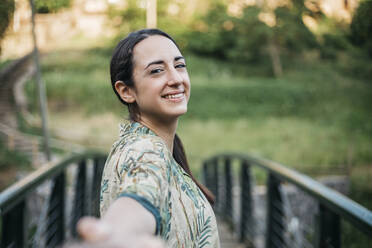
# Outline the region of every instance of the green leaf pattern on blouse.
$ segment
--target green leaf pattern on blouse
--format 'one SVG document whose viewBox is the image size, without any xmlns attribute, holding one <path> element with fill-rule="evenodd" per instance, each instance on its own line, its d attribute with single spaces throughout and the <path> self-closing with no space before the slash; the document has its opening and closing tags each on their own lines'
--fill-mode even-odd
<svg viewBox="0 0 372 248">
<path fill-rule="evenodd" d="M 120 133 L 120 138 L 113 146 L 105 165 L 102 179 L 100 204 L 102 216 L 106 212 L 109 205 L 123 193 L 135 194 L 148 200 L 159 212 L 161 218 L 159 235 L 167 242 L 168 247 L 193 247 L 197 248 L 220 247 L 215 215 L 208 201 L 198 187 L 191 178 L 173 158 L 162 139 L 145 126 L 135 122 L 129 122 L 121 126 Z"/>
</svg>

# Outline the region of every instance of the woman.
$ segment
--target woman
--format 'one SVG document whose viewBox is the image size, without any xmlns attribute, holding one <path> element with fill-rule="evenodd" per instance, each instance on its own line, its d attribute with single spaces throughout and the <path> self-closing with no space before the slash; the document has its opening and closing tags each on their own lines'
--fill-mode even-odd
<svg viewBox="0 0 372 248">
<path fill-rule="evenodd" d="M 112 245 L 116 247 L 163 247 L 162 239 L 168 247 L 219 247 L 219 239 L 215 217 L 210 204 L 213 200 L 211 193 L 194 179 L 189 168 L 181 142 L 176 133 L 179 117 L 186 113 L 190 92 L 190 83 L 185 61 L 175 42 L 168 34 L 156 29 L 144 29 L 130 34 L 118 44 L 114 51 L 110 66 L 112 88 L 121 102 L 128 106 L 130 122 L 121 126 L 120 139 L 114 144 L 106 163 L 103 175 L 101 189 L 101 219 L 85 218 L 78 225 L 79 232 L 86 241 L 98 244 Z"/>
</svg>

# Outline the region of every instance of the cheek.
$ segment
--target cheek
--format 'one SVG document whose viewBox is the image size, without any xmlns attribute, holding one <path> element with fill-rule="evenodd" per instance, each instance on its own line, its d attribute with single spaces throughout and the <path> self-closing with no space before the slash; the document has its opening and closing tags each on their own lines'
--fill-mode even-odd
<svg viewBox="0 0 372 248">
<path fill-rule="evenodd" d="M 190 96 L 191 90 L 191 85 L 189 79 L 186 84 L 187 89 L 188 87 L 189 94 Z"/>
<path fill-rule="evenodd" d="M 188 103 L 190 98 L 191 92 L 191 86 L 189 82 L 188 87 L 188 92 L 187 97 L 187 101 Z"/>
<path fill-rule="evenodd" d="M 184 75 L 184 80 L 186 87 L 190 88 L 191 87 L 190 82 L 190 80 L 188 74 L 186 73 L 185 77 Z"/>
</svg>

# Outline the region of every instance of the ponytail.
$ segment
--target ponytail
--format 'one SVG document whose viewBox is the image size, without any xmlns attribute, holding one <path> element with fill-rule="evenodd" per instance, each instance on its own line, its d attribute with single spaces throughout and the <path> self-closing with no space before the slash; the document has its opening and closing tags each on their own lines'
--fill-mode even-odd
<svg viewBox="0 0 372 248">
<path fill-rule="evenodd" d="M 176 133 L 175 135 L 173 147 L 173 156 L 177 163 L 189 174 L 191 178 L 200 189 L 203 193 L 211 205 L 215 204 L 214 203 L 214 195 L 203 185 L 196 180 L 193 175 L 189 167 L 184 149 L 183 145 L 178 135 Z"/>
</svg>

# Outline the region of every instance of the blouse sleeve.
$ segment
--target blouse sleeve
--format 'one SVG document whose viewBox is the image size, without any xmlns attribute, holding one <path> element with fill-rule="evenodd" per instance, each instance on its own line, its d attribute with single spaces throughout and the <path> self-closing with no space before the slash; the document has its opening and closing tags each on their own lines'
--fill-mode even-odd
<svg viewBox="0 0 372 248">
<path fill-rule="evenodd" d="M 116 168 L 119 180 L 118 197 L 129 197 L 135 199 L 144 207 L 153 214 L 156 220 L 156 234 L 159 230 L 161 220 L 160 215 L 160 209 L 165 200 L 165 196 L 168 188 L 167 174 L 167 161 L 163 142 L 156 142 L 156 140 L 146 138 L 133 142 L 120 156 Z"/>
</svg>

